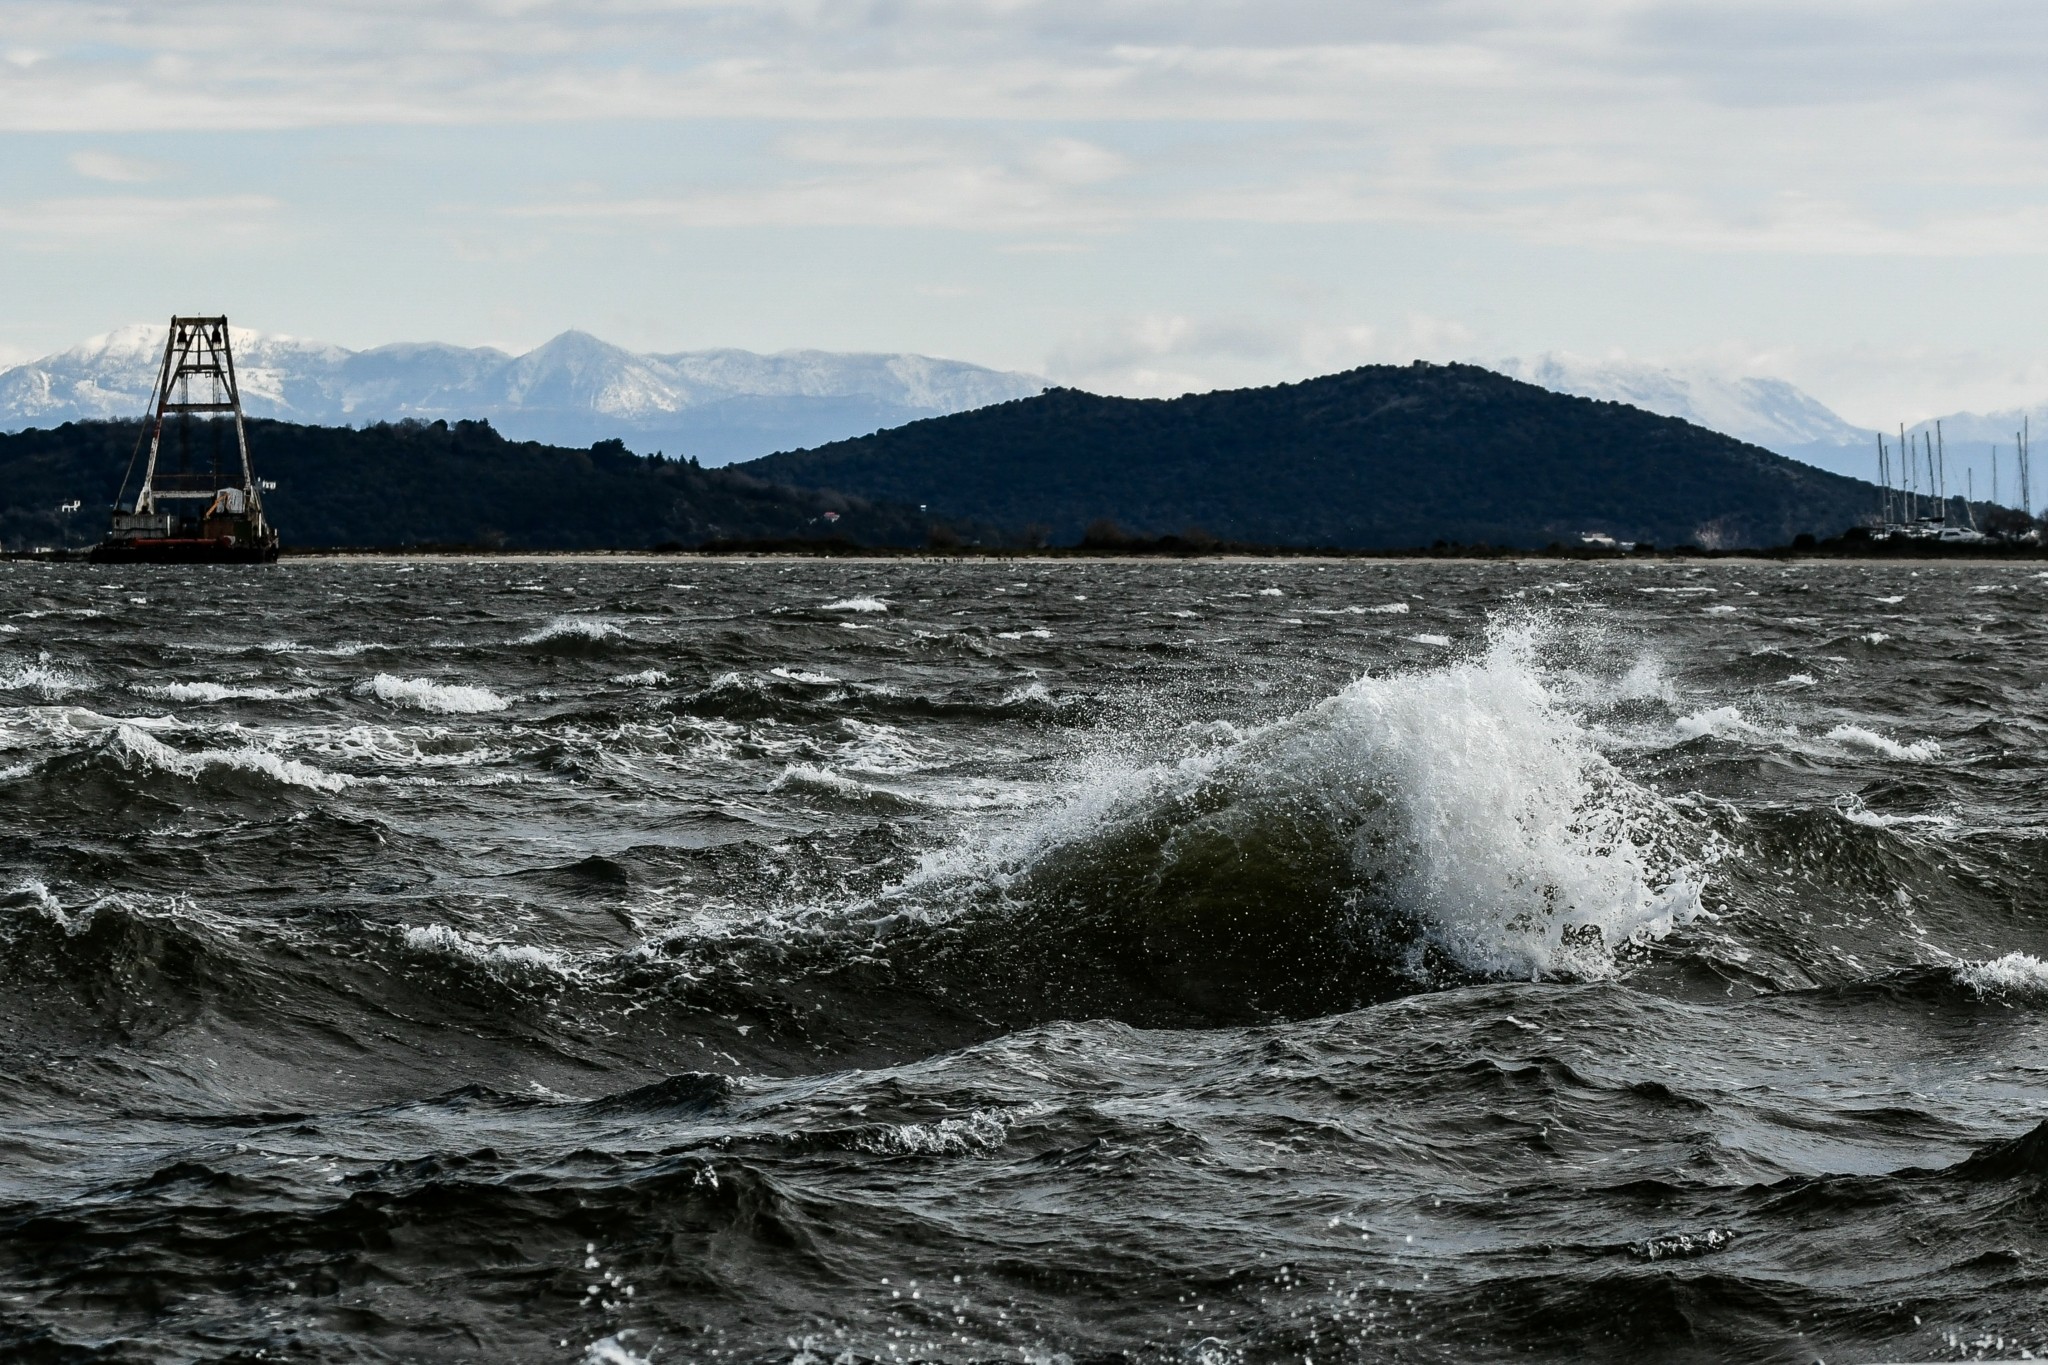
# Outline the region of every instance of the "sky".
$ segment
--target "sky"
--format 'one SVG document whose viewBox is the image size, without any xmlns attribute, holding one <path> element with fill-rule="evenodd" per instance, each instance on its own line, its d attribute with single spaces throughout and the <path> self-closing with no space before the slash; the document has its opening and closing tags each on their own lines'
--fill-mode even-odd
<svg viewBox="0 0 2048 1365">
<path fill-rule="evenodd" d="M 173 311 L 226 312 L 237 324 L 360 347 L 410 339 L 527 348 L 573 326 L 637 350 L 820 348 L 926 352 L 1137 396 L 1300 378 L 1357 364 L 1574 353 L 1781 376 L 1866 426 L 2048 400 L 2048 7 L 2035 0 L 689 0 L 156 0 L 0 0 L 0 362 L 16 362 Z"/>
</svg>

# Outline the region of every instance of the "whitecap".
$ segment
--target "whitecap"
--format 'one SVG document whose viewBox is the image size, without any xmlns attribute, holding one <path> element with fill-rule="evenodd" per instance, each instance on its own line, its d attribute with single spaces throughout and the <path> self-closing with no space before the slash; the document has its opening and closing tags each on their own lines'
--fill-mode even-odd
<svg viewBox="0 0 2048 1365">
<path fill-rule="evenodd" d="M 1840 817 L 1851 823 L 1871 828 L 1888 829 L 1920 825 L 1938 827 L 1952 826 L 1955 822 L 1949 817 L 1933 814 L 1889 814 L 1869 810 L 1860 799 L 1852 796 L 1837 802 L 1834 809 Z"/>
<path fill-rule="evenodd" d="M 437 682 L 424 678 L 404 678 L 381 673 L 358 687 L 358 692 L 370 694 L 390 704 L 426 711 L 454 714 L 468 714 L 503 711 L 511 704 L 506 699 L 485 688 L 469 685 Z"/>
<path fill-rule="evenodd" d="M 609 681 L 619 685 L 649 687 L 662 685 L 672 681 L 671 675 L 664 670 L 650 668 L 637 673 L 613 676 Z"/>
<path fill-rule="evenodd" d="M 1941 757 L 1942 747 L 1937 741 L 1927 739 L 1903 743 L 1859 726 L 1842 724 L 1829 731 L 1826 738 L 1847 746 L 1864 749 L 1901 761 L 1931 761 Z"/>
<path fill-rule="evenodd" d="M 1960 963 L 1953 970 L 1955 980 L 1981 995 L 2040 1000 L 2048 1000 L 2048 964 L 2033 955 L 2012 951 L 1997 959 Z"/>
<path fill-rule="evenodd" d="M 203 682 L 177 682 L 155 685 L 136 684 L 131 687 L 136 693 L 169 701 L 209 703 L 231 700 L 294 700 L 319 695 L 319 689 L 310 687 L 289 689 L 261 686 L 237 686 Z"/>
<path fill-rule="evenodd" d="M 32 692 L 49 700 L 55 700 L 75 692 L 88 689 L 91 685 L 87 679 L 53 664 L 45 656 L 37 661 L 18 664 L 10 668 L 0 666 L 0 691 L 17 691 Z"/>
<path fill-rule="evenodd" d="M 103 743 L 104 750 L 115 756 L 124 766 L 157 770 L 193 779 L 210 767 L 225 767 L 263 774 L 280 783 L 329 792 L 338 791 L 352 783 L 353 779 L 252 746 L 231 750 L 202 749 L 190 752 L 174 749 L 133 725 L 121 723 Z"/>
<path fill-rule="evenodd" d="M 519 638 L 516 644 L 531 645 L 566 640 L 598 641 L 624 637 L 624 631 L 614 623 L 590 615 L 558 615 L 526 635 Z"/>
<path fill-rule="evenodd" d="M 436 924 L 425 926 L 405 926 L 402 931 L 404 944 L 416 952 L 475 962 L 499 977 L 515 977 L 537 973 L 555 976 L 566 976 L 572 973 L 567 959 L 561 952 L 536 946 L 475 937 L 445 925 Z"/>
<path fill-rule="evenodd" d="M 1424 633 L 1408 637 L 1412 642 L 1443 648 L 1449 648 L 1452 644 L 1451 639 L 1445 635 Z"/>
<path fill-rule="evenodd" d="M 1681 847 L 1689 838 L 1673 808 L 1614 770 L 1578 719 L 1556 700 L 1536 663 L 1535 630 L 1499 628 L 1481 656 L 1426 670 L 1359 679 L 1317 706 L 1166 763 L 1134 766 L 1123 753 L 1108 753 L 1065 800 L 1012 827 L 935 854 L 888 898 L 944 911 L 956 897 L 1048 895 L 1061 904 L 1103 893 L 1117 902 L 1104 913 L 1152 914 L 1127 898 L 1174 882 L 1183 858 L 1204 859 L 1227 847 L 1233 866 L 1280 880 L 1299 877 L 1304 860 L 1341 870 L 1344 883 L 1302 893 L 1336 895 L 1355 922 L 1375 915 L 1404 921 L 1465 971 L 1515 976 L 1603 976 L 1615 970 L 1614 951 L 1631 940 L 1658 937 L 1699 914 L 1700 878 Z M 1418 951 L 1401 964 L 1420 978 L 1429 971 Z"/>
<path fill-rule="evenodd" d="M 843 611 L 863 613 L 880 613 L 890 610 L 890 604 L 882 599 L 870 596 L 859 596 L 842 599 L 824 604 L 821 610 L 832 611 Z"/>
<path fill-rule="evenodd" d="M 1726 739 L 1757 739 L 1769 736 L 1771 732 L 1749 721 L 1736 706 L 1726 705 L 1679 717 L 1673 724 L 1680 739 L 1687 741 L 1703 737 Z"/>
<path fill-rule="evenodd" d="M 998 632 L 997 638 L 1014 641 L 1030 638 L 1035 639 L 1052 639 L 1053 633 L 1050 629 L 1038 628 L 1009 632 Z"/>
</svg>

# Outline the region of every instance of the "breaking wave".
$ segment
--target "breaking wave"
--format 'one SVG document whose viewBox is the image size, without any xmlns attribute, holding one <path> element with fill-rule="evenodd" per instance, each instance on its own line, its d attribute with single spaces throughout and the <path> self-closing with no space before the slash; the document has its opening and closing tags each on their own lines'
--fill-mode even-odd
<svg viewBox="0 0 2048 1365">
<path fill-rule="evenodd" d="M 139 694 L 170 701 L 208 703 L 230 700 L 296 700 L 318 695 L 319 689 L 310 687 L 288 689 L 260 686 L 234 686 L 208 682 L 173 682 L 159 685 L 135 685 L 132 690 Z"/>
<path fill-rule="evenodd" d="M 1963 963 L 1953 969 L 1956 980 L 1981 996 L 2048 1002 L 2048 963 L 2026 953 L 2012 952 L 1996 959 Z"/>
<path fill-rule="evenodd" d="M 53 665 L 46 658 L 39 661 L 0 667 L 0 691 L 31 692 L 48 700 L 55 700 L 91 686 L 90 681 L 76 674 Z"/>
<path fill-rule="evenodd" d="M 517 643 L 524 645 L 572 644 L 586 644 L 625 638 L 625 632 L 614 623 L 591 616 L 562 615 L 556 617 L 519 639 Z"/>
<path fill-rule="evenodd" d="M 1094 921 L 1165 952 L 1224 954 L 1237 970 L 1261 953 L 1279 975 L 1340 958 L 1425 983 L 1451 975 L 1594 978 L 1612 973 L 1622 946 L 1661 936 L 1699 913 L 1705 845 L 1660 798 L 1616 773 L 1537 665 L 1538 627 L 1496 626 L 1483 653 L 1438 669 L 1359 679 L 1322 704 L 1176 761 L 1141 767 L 1106 762 L 1059 805 L 995 841 L 940 853 L 891 897 L 963 896 L 1002 908 Z"/>
<path fill-rule="evenodd" d="M 193 779 L 210 769 L 223 768 L 258 773 L 282 784 L 329 792 L 338 791 L 352 783 L 353 779 L 252 746 L 228 750 L 202 749 L 190 752 L 174 749 L 135 725 L 120 724 L 101 743 L 102 750 L 126 767 L 156 770 Z"/>
<path fill-rule="evenodd" d="M 882 613 L 890 610 L 890 604 L 882 599 L 870 596 L 860 596 L 842 599 L 824 604 L 821 610 L 863 613 Z"/>
<path fill-rule="evenodd" d="M 1932 740 L 1922 740 L 1903 743 L 1859 726 L 1844 724 L 1835 727 L 1827 733 L 1826 738 L 1849 747 L 1867 750 L 1895 760 L 1923 762 L 1937 760 L 1942 754 L 1941 744 Z"/>
<path fill-rule="evenodd" d="M 359 691 L 376 697 L 390 704 L 418 710 L 451 714 L 471 714 L 502 711 L 511 705 L 506 699 L 486 688 L 462 684 L 440 683 L 424 678 L 403 678 L 381 673 L 359 687 Z"/>
</svg>

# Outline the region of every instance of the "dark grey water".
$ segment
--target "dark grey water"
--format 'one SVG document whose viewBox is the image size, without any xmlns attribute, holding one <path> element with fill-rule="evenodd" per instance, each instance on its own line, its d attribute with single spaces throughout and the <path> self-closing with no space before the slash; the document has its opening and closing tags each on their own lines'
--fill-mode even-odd
<svg viewBox="0 0 2048 1365">
<path fill-rule="evenodd" d="M 290 563 L 265 572 L 0 566 L 0 1355 L 24 1361 L 826 1361 L 1866 1360 L 2005 1355 L 2048 1348 L 2048 682 L 2047 575 L 2008 566 L 524 562 Z"/>
</svg>

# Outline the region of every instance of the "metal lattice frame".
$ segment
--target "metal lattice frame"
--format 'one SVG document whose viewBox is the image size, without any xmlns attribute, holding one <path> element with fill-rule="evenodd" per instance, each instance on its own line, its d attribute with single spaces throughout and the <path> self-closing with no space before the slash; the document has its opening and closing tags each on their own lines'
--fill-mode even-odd
<svg viewBox="0 0 2048 1365">
<path fill-rule="evenodd" d="M 223 487 L 239 487 L 249 515 L 258 526 L 262 525 L 261 486 L 251 467 L 226 317 L 210 317 L 173 317 L 153 396 L 153 413 L 149 434 L 149 457 L 133 511 L 138 514 L 155 513 L 159 500 L 214 499 Z M 239 483 L 222 482 L 217 471 L 204 475 L 159 473 L 158 466 L 165 420 L 170 414 L 231 413 L 241 476 Z M 194 402 L 193 380 L 203 380 L 207 399 Z"/>
</svg>

